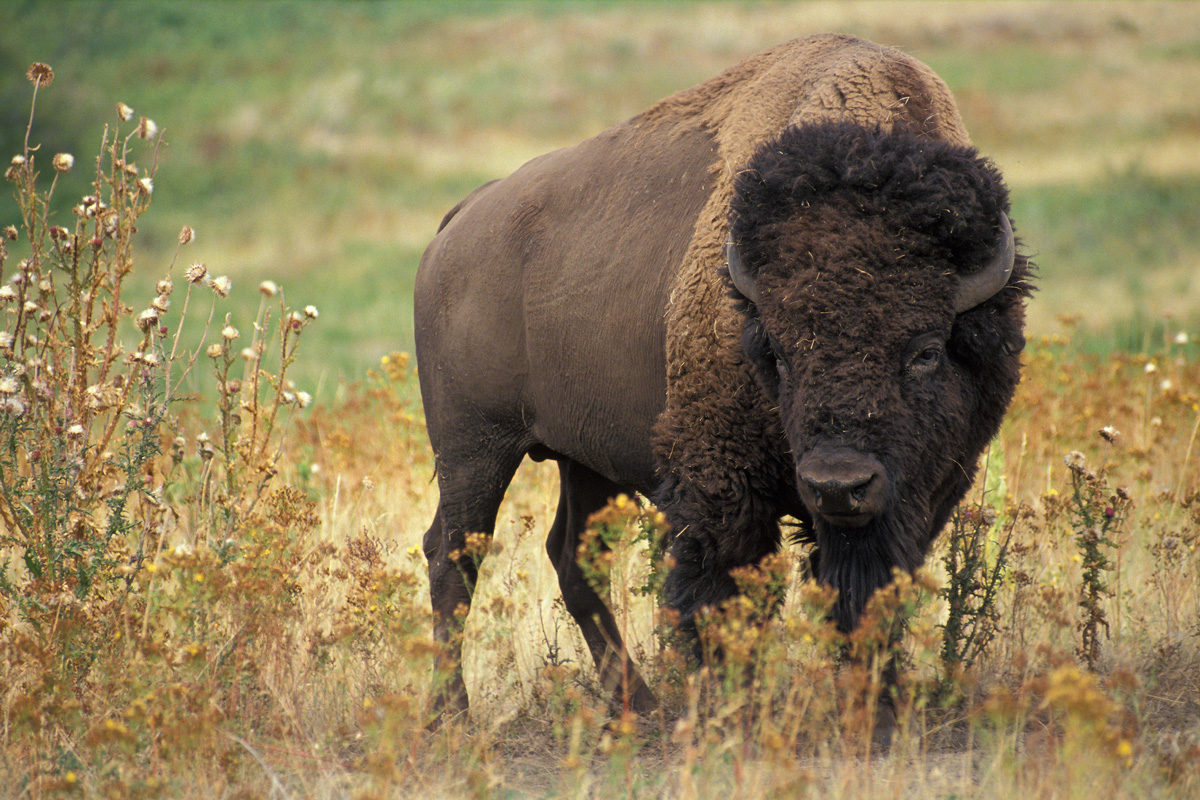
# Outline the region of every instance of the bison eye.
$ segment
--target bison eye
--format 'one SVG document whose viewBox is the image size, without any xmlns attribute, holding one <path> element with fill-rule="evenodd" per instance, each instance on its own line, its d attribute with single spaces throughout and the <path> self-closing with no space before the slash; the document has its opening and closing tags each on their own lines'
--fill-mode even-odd
<svg viewBox="0 0 1200 800">
<path fill-rule="evenodd" d="M 780 386 L 787 386 L 789 375 L 789 367 L 787 362 L 782 354 L 783 351 L 779 341 L 774 335 L 768 332 L 767 335 L 767 341 L 770 349 L 770 353 L 774 358 L 777 375 Z"/>
<path fill-rule="evenodd" d="M 912 371 L 917 374 L 928 374 L 936 370 L 940 363 L 942 357 L 943 349 L 941 344 L 929 344 L 916 352 L 911 359 L 909 366 Z"/>
<path fill-rule="evenodd" d="M 785 360 L 777 355 L 775 359 L 776 368 L 779 379 L 781 385 L 785 385 L 788 383 L 789 371 L 789 367 Z"/>
</svg>

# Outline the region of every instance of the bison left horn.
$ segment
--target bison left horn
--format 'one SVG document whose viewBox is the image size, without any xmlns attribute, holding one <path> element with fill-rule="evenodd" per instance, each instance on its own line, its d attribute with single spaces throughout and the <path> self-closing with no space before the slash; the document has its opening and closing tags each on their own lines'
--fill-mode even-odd
<svg viewBox="0 0 1200 800">
<path fill-rule="evenodd" d="M 986 266 L 978 272 L 960 279 L 953 303 L 954 313 L 962 313 L 977 306 L 990 298 L 1006 286 L 1014 266 L 1015 256 L 1015 245 L 1013 232 L 1007 215 L 1001 211 L 999 216 L 1000 230 L 1000 240 L 996 253 Z"/>
<path fill-rule="evenodd" d="M 761 303 L 761 295 L 752 276 L 747 271 L 731 235 L 725 244 L 727 262 L 730 278 L 735 288 L 747 299 L 757 305 Z"/>
</svg>

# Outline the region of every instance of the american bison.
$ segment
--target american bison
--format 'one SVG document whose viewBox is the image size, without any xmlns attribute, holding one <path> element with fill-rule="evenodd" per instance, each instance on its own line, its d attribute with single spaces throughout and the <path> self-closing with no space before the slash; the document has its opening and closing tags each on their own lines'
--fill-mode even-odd
<svg viewBox="0 0 1200 800">
<path fill-rule="evenodd" d="M 546 543 L 567 608 L 583 631 L 605 687 L 645 711 L 655 699 L 627 657 L 612 614 L 581 574 L 575 551 L 587 518 L 618 493 L 640 492 L 654 501 L 672 526 L 667 602 L 693 632 L 696 613 L 737 593 L 730 570 L 757 562 L 781 546 L 780 517 L 798 518 L 816 577 L 840 592 L 833 614 L 842 630 L 852 630 L 870 594 L 890 581 L 893 568 L 916 569 L 971 482 L 979 456 L 997 430 L 1017 383 L 1030 265 L 1015 247 L 1006 188 L 996 168 L 972 149 L 948 89 L 927 67 L 897 51 L 849 36 L 823 35 L 778 45 L 580 144 L 533 159 L 510 176 L 481 187 L 448 213 L 422 259 L 415 289 L 416 353 L 441 502 L 424 540 L 436 628 L 452 678 L 440 697 L 452 707 L 467 707 L 454 633 L 459 605 L 469 605 L 478 566 L 462 554 L 467 532 L 491 535 L 502 496 L 523 457 L 556 460 L 561 480 L 559 505 Z"/>
</svg>

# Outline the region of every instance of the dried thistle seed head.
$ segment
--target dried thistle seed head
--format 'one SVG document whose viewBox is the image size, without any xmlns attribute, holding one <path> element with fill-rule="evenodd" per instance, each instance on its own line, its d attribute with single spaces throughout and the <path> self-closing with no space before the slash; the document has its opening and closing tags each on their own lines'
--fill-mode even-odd
<svg viewBox="0 0 1200 800">
<path fill-rule="evenodd" d="M 156 292 L 161 295 L 169 295 L 173 290 L 173 282 L 168 278 L 160 279 L 156 284 Z"/>
<path fill-rule="evenodd" d="M 6 396 L 0 399 L 0 413 L 6 414 L 10 416 L 17 417 L 24 415 L 26 408 L 22 399 L 16 396 Z"/>
<path fill-rule="evenodd" d="M 17 292 L 11 284 L 7 284 L 0 288 L 0 301 L 5 301 L 5 302 L 13 300 L 17 297 Z"/>
<path fill-rule="evenodd" d="M 10 349 L 14 342 L 14 337 L 12 333 L 8 331 L 0 331 L 0 349 Z"/>
<path fill-rule="evenodd" d="M 153 326 L 157 325 L 159 318 L 159 313 L 157 309 L 153 308 L 149 308 L 139 314 L 136 320 L 137 327 L 144 332 L 149 331 Z"/>
<path fill-rule="evenodd" d="M 68 427 L 66 433 L 69 438 L 73 438 L 75 439 L 82 438 L 84 434 L 84 427 L 80 424 L 76 423 Z"/>
<path fill-rule="evenodd" d="M 263 280 L 258 287 L 259 292 L 268 298 L 273 297 L 278 293 L 278 287 L 276 283 L 270 280 Z"/>
<path fill-rule="evenodd" d="M 134 114 L 134 110 L 126 104 L 119 101 L 116 107 L 119 118 L 123 121 L 131 120 Z"/>
<path fill-rule="evenodd" d="M 314 305 L 307 305 L 304 309 L 304 314 L 307 318 L 311 319 L 315 319 L 319 317 L 319 313 L 317 309 Z"/>
<path fill-rule="evenodd" d="M 256 351 L 250 347 L 246 347 L 241 350 L 239 355 L 243 360 L 250 361 L 254 360 L 257 356 Z"/>
<path fill-rule="evenodd" d="M 214 343 L 209 346 L 206 350 L 206 355 L 211 358 L 215 359 L 220 358 L 223 352 L 223 348 L 222 345 Z"/>
<path fill-rule="evenodd" d="M 12 375 L 5 375 L 0 378 L 0 394 L 7 395 L 15 394 L 19 391 L 20 385 L 16 377 Z"/>
<path fill-rule="evenodd" d="M 16 241 L 18 237 L 18 232 L 15 226 L 9 225 L 4 228 L 4 237 L 10 241 Z"/>
<path fill-rule="evenodd" d="M 68 172 L 73 168 L 74 162 L 74 156 L 68 153 L 57 153 L 54 157 L 52 161 L 54 168 L 59 172 L 63 173 Z"/>
<path fill-rule="evenodd" d="M 232 341 L 238 338 L 240 334 L 236 328 L 227 324 L 222 331 L 222 337 L 227 341 Z"/>
<path fill-rule="evenodd" d="M 178 240 L 180 245 L 186 245 L 194 239 L 194 231 L 189 225 L 184 225 L 180 232 Z"/>
<path fill-rule="evenodd" d="M 151 303 L 152 307 L 162 313 L 166 313 L 170 306 L 170 298 L 165 294 L 159 294 Z"/>
<path fill-rule="evenodd" d="M 312 396 L 307 392 L 301 391 L 296 393 L 296 401 L 299 408 L 303 409 L 310 405 L 312 401 Z"/>
<path fill-rule="evenodd" d="M 1064 462 L 1068 468 L 1077 473 L 1082 474 L 1086 467 L 1086 461 L 1084 455 L 1078 451 L 1070 451 L 1064 458 Z"/>
<path fill-rule="evenodd" d="M 210 286 L 215 293 L 222 298 L 227 298 L 231 289 L 231 280 L 226 276 L 220 276 L 212 279 Z"/>
<path fill-rule="evenodd" d="M 205 278 L 207 274 L 207 268 L 205 264 L 198 262 L 194 263 L 185 270 L 185 278 L 188 282 L 193 283 L 199 282 Z"/>
<path fill-rule="evenodd" d="M 54 76 L 52 68 L 48 65 L 42 62 L 33 62 L 27 71 L 27 77 L 35 86 L 40 87 L 48 86 L 52 83 Z"/>
<path fill-rule="evenodd" d="M 35 302 L 31 300 L 27 300 L 23 306 L 23 311 L 28 314 L 32 314 L 37 312 L 39 307 Z"/>
<path fill-rule="evenodd" d="M 153 182 L 151 178 L 147 177 L 143 177 L 138 182 L 139 191 L 143 192 L 147 195 L 152 195 L 153 191 Z"/>
<path fill-rule="evenodd" d="M 138 137 L 147 140 L 152 139 L 158 134 L 158 128 L 154 121 L 144 116 L 139 119 L 139 124 L 136 130 Z"/>
</svg>

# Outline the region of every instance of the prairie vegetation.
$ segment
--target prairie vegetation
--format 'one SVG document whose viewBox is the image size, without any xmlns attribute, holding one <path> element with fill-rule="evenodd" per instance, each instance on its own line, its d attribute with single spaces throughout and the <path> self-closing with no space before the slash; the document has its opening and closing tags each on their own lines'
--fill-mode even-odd
<svg viewBox="0 0 1200 800">
<path fill-rule="evenodd" d="M 0 33 L 6 197 L 0 219 L 0 776 L 13 796 L 712 797 L 740 796 L 1193 797 L 1200 789 L 1200 429 L 1200 132 L 1190 91 L 1200 77 L 1200 10 L 1188 4 L 436 4 L 32 4 Z M 923 572 L 880 599 L 877 623 L 843 642 L 822 618 L 831 598 L 802 577 L 803 550 L 790 546 L 761 573 L 745 575 L 748 600 L 710 623 L 728 669 L 691 671 L 660 637 L 648 543 L 659 531 L 654 511 L 626 498 L 608 507 L 595 527 L 616 549 L 588 572 L 610 586 L 619 620 L 664 708 L 636 721 L 600 697 L 586 649 L 562 606 L 541 544 L 558 495 L 552 466 L 524 466 L 502 508 L 465 636 L 472 716 L 429 728 L 434 657 L 420 539 L 437 503 L 406 329 L 412 271 L 441 214 L 471 188 L 550 148 L 581 138 L 782 38 L 836 28 L 902 46 L 937 69 L 955 91 L 974 139 L 1010 177 L 1015 221 L 1041 269 L 1020 391 L 979 483 Z M 887 753 L 872 744 L 871 671 L 839 664 L 841 650 L 867 647 L 897 610 L 906 620 L 898 734 Z M 763 631 L 745 624 L 750 612 L 786 587 L 787 600 Z"/>
</svg>

